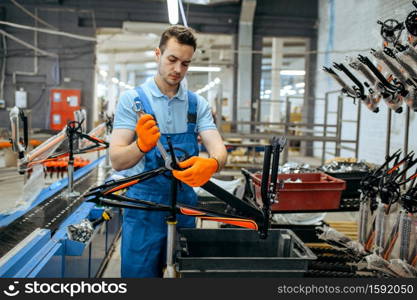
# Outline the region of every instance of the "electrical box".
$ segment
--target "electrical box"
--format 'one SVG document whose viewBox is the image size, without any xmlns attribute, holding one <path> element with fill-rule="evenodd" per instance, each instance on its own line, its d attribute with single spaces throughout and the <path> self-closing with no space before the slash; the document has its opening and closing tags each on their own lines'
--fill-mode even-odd
<svg viewBox="0 0 417 300">
<path fill-rule="evenodd" d="M 51 105 L 50 116 L 50 128 L 54 130 L 60 130 L 64 128 L 68 121 L 74 121 L 74 112 L 80 109 L 81 99 L 81 90 L 77 89 L 52 89 L 50 93 L 50 101 Z"/>
<path fill-rule="evenodd" d="M 22 89 L 21 87 L 19 91 L 15 91 L 15 106 L 17 106 L 19 108 L 27 108 L 27 92 Z"/>
</svg>

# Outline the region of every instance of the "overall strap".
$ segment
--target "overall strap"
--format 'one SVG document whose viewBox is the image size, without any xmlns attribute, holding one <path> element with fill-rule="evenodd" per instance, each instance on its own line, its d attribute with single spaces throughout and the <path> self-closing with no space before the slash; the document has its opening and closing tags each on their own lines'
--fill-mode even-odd
<svg viewBox="0 0 417 300">
<path fill-rule="evenodd" d="M 137 108 L 142 107 L 145 112 L 145 113 L 150 114 L 155 118 L 156 121 L 155 115 L 150 104 L 148 99 L 142 87 L 140 86 L 138 87 L 135 88 L 135 89 L 138 95 L 139 96 L 134 99 L 135 104 Z"/>
<path fill-rule="evenodd" d="M 197 112 L 197 96 L 194 92 L 188 91 L 188 104 L 187 123 L 187 132 L 191 133 L 195 133 L 196 132 Z"/>
</svg>

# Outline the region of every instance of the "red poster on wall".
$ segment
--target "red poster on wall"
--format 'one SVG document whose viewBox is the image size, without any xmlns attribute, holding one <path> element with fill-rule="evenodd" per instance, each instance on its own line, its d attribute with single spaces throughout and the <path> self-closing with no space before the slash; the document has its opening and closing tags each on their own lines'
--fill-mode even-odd
<svg viewBox="0 0 417 300">
<path fill-rule="evenodd" d="M 81 90 L 75 89 L 52 89 L 50 96 L 51 97 L 50 101 L 51 105 L 50 116 L 50 128 L 54 130 L 62 130 L 68 121 L 74 121 L 74 111 L 80 110 L 81 94 Z"/>
</svg>

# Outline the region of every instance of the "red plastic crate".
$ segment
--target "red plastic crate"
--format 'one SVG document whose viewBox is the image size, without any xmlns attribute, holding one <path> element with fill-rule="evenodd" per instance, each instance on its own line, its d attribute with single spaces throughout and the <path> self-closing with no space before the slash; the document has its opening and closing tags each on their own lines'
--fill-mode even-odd
<svg viewBox="0 0 417 300">
<path fill-rule="evenodd" d="M 285 180 L 290 178 L 293 181 L 298 178 L 302 180 L 302 183 L 284 183 L 284 188 L 279 190 L 279 203 L 271 205 L 271 211 L 312 211 L 338 209 L 340 205 L 341 193 L 346 187 L 346 181 L 332 177 L 324 173 L 302 173 L 300 174 L 282 174 L 278 175 L 278 180 Z M 256 197 L 256 201 L 261 204 L 262 203 L 261 194 L 261 182 L 262 174 L 256 173 L 251 176 L 255 187 Z"/>
</svg>

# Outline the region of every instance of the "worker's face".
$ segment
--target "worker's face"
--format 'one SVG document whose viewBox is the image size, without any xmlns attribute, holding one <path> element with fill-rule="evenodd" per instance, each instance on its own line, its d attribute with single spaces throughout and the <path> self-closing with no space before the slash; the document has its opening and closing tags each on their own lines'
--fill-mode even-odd
<svg viewBox="0 0 417 300">
<path fill-rule="evenodd" d="M 158 73 L 161 78 L 169 85 L 174 86 L 178 85 L 180 81 L 184 78 L 186 74 L 194 53 L 194 48 L 191 46 L 178 43 L 177 38 L 170 38 L 167 43 L 163 54 L 160 49 L 156 48 L 155 52 L 158 65 Z"/>
</svg>

